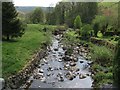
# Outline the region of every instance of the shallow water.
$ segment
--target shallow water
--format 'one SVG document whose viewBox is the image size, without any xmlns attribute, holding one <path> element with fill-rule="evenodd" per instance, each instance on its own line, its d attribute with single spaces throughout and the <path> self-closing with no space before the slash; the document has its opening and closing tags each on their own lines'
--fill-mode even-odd
<svg viewBox="0 0 120 90">
<path fill-rule="evenodd" d="M 68 80 L 65 76 L 65 74 L 70 70 L 65 70 L 64 67 L 64 65 L 69 64 L 69 60 L 68 62 L 64 61 L 61 59 L 64 55 L 65 51 L 62 48 L 62 43 L 60 43 L 60 38 L 59 36 L 55 36 L 52 41 L 52 44 L 49 49 L 48 55 L 40 61 L 39 67 L 37 67 L 33 74 L 30 78 L 29 80 L 32 80 L 32 82 L 30 86 L 28 87 L 31 88 L 91 88 L 93 80 L 92 79 L 90 75 L 91 73 L 89 69 L 90 66 L 86 63 L 89 62 L 83 58 L 79 55 L 76 55 L 76 56 L 78 59 L 77 63 L 76 61 L 76 66 L 74 66 L 80 69 L 80 71 L 77 71 L 73 73 L 77 75 L 76 76 L 73 80 Z M 35 75 L 40 73 L 39 70 L 41 70 L 42 68 L 43 75 L 42 79 L 34 79 Z M 78 74 L 81 74 L 79 73 L 84 74 L 89 74 L 89 75 L 85 77 L 87 78 L 80 79 Z M 63 77 L 64 81 L 63 79 L 62 81 L 58 79 L 59 75 L 59 74 Z M 80 63 L 80 61 L 83 61 L 83 63 Z M 59 50 L 54 50 L 54 49 L 58 49 Z"/>
</svg>

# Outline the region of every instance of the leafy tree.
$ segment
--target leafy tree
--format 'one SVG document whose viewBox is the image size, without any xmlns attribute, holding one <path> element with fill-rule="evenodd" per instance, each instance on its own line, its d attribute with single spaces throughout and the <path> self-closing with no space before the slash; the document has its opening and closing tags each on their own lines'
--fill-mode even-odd
<svg viewBox="0 0 120 90">
<path fill-rule="evenodd" d="M 98 15 L 94 18 L 96 19 L 93 19 L 92 23 L 95 27 L 95 24 L 98 24 L 99 28 L 99 31 L 101 31 L 103 35 L 104 35 L 107 29 L 108 25 L 108 19 L 104 16 Z"/>
<path fill-rule="evenodd" d="M 119 40 L 116 48 L 116 52 L 114 60 L 114 68 L 113 72 L 114 82 L 115 86 L 120 87 L 119 84 L 120 86 L 120 40 Z"/>
<path fill-rule="evenodd" d="M 29 14 L 29 18 L 32 23 L 36 24 L 40 23 L 44 23 L 44 18 L 45 20 L 44 15 L 44 14 L 41 8 L 39 7 L 38 9 L 37 7 L 34 11 Z"/>
<path fill-rule="evenodd" d="M 2 32 L 3 36 L 7 38 L 8 41 L 10 38 L 17 37 L 21 37 L 24 33 L 24 28 L 22 24 L 18 18 L 17 17 L 18 14 L 15 8 L 13 3 L 11 2 L 3 2 L 2 5 Z"/>
<path fill-rule="evenodd" d="M 93 37 L 93 30 L 90 24 L 87 24 L 83 26 L 80 32 L 81 32 L 82 39 L 88 40 L 86 39 L 89 39 L 92 35 Z"/>
<path fill-rule="evenodd" d="M 81 19 L 79 15 L 75 18 L 74 22 L 74 26 L 76 29 L 80 29 L 82 25 Z"/>
</svg>

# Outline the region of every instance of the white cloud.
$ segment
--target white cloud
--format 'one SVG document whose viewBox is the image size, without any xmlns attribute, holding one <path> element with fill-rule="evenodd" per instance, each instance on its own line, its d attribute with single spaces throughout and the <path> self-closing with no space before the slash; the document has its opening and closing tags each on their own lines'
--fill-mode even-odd
<svg viewBox="0 0 120 90">
<path fill-rule="evenodd" d="M 16 7 L 17 6 L 45 6 L 43 7 L 55 6 L 57 2 L 62 1 L 60 0 L 13 0 L 13 1 Z"/>
</svg>

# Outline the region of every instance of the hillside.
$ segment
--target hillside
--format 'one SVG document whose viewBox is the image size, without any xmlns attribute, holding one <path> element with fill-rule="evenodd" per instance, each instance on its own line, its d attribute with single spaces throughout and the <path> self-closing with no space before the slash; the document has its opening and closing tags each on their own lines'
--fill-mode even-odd
<svg viewBox="0 0 120 90">
<path fill-rule="evenodd" d="M 36 8 L 38 7 L 35 6 L 16 6 L 16 10 L 20 12 L 27 13 L 31 12 L 32 11 Z M 48 11 L 53 9 L 53 7 L 40 7 L 43 11 L 48 12 L 50 12 Z"/>
</svg>

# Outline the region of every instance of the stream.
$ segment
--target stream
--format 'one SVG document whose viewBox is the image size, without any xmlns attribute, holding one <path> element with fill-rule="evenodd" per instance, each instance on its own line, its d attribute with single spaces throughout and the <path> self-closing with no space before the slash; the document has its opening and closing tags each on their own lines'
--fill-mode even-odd
<svg viewBox="0 0 120 90">
<path fill-rule="evenodd" d="M 40 63 L 38 67 L 34 70 L 32 75 L 26 83 L 26 84 L 21 87 L 26 88 L 92 88 L 92 83 L 93 81 L 91 77 L 91 73 L 89 69 L 90 67 L 91 66 L 87 63 L 90 61 L 84 59 L 83 57 L 78 54 L 75 55 L 75 56 L 77 60 L 75 62 L 71 61 L 67 61 L 63 60 L 64 55 L 65 57 L 65 51 L 67 51 L 63 49 L 63 44 L 59 41 L 61 40 L 61 36 L 59 35 L 53 37 L 52 44 L 48 49 L 48 55 L 40 61 Z"/>
</svg>

